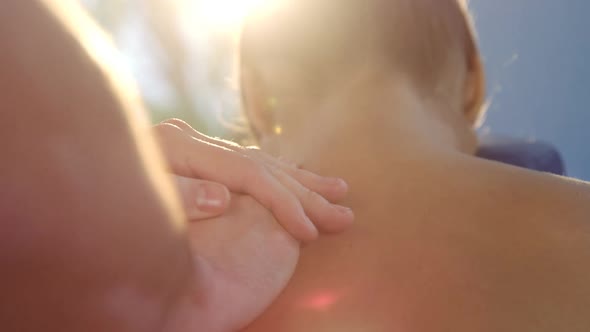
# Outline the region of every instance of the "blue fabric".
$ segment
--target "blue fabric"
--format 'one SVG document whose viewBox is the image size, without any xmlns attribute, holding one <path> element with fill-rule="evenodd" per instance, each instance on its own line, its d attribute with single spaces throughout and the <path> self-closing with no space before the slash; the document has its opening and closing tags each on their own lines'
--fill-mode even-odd
<svg viewBox="0 0 590 332">
<path fill-rule="evenodd" d="M 566 175 L 565 166 L 560 154 L 555 147 L 548 143 L 540 141 L 530 140 L 522 140 L 503 137 L 485 136 L 480 138 L 480 144 L 477 156 L 483 158 L 533 170 L 552 173 L 559 175 Z"/>
</svg>

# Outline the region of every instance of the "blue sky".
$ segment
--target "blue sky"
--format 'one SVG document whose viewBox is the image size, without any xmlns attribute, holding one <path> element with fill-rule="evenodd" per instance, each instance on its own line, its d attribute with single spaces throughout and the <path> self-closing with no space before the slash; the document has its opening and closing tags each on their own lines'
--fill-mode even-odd
<svg viewBox="0 0 590 332">
<path fill-rule="evenodd" d="M 588 34 L 590 27 L 590 0 L 522 0 L 518 1 L 498 0 L 471 0 L 471 9 L 474 14 L 488 76 L 489 94 L 492 103 L 484 127 L 494 133 L 526 138 L 534 138 L 550 142 L 557 146 L 564 158 L 569 175 L 590 181 L 590 113 L 587 109 L 587 100 L 590 95 L 590 41 Z"/>
</svg>

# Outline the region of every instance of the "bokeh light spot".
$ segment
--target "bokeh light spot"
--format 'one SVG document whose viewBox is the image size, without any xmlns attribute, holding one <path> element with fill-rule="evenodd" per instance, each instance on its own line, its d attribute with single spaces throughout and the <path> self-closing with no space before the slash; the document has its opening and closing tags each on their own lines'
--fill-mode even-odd
<svg viewBox="0 0 590 332">
<path fill-rule="evenodd" d="M 304 302 L 304 306 L 311 309 L 318 311 L 324 311 L 329 309 L 338 301 L 338 297 L 335 293 L 328 291 L 323 291 L 312 295 Z"/>
</svg>

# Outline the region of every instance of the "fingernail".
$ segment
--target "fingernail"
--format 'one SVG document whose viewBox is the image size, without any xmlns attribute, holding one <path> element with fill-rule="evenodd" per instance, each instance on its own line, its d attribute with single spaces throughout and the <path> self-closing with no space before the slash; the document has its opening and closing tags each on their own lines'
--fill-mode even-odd
<svg viewBox="0 0 590 332">
<path fill-rule="evenodd" d="M 200 184 L 197 189 L 196 192 L 195 202 L 198 209 L 202 211 L 209 212 L 213 212 L 218 211 L 223 208 L 228 198 L 228 193 L 226 188 L 220 185 L 212 184 Z"/>
<path fill-rule="evenodd" d="M 348 188 L 348 183 L 347 185 L 346 181 L 341 178 L 327 178 L 328 182 L 333 183 L 331 184 L 339 186 L 341 187 Z"/>
<path fill-rule="evenodd" d="M 353 216 L 354 214 L 352 210 L 350 208 L 338 205 L 333 205 L 336 210 L 340 213 L 349 216 Z"/>
</svg>

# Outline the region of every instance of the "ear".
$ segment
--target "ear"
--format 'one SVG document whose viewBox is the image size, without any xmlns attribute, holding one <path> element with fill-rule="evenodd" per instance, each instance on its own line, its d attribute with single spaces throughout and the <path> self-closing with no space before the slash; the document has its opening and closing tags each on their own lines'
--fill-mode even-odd
<svg viewBox="0 0 590 332">
<path fill-rule="evenodd" d="M 259 142 L 270 133 L 272 133 L 275 121 L 272 106 L 267 97 L 266 89 L 260 77 L 253 69 L 243 63 L 240 67 L 240 80 L 243 109 L 248 120 L 252 131 L 255 137 Z"/>
<path fill-rule="evenodd" d="M 469 66 L 465 81 L 464 92 L 465 99 L 464 100 L 464 108 L 465 116 L 469 122 L 474 127 L 479 126 L 485 112 L 485 77 L 483 65 L 480 56 L 476 53 L 469 62 Z"/>
</svg>

